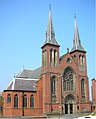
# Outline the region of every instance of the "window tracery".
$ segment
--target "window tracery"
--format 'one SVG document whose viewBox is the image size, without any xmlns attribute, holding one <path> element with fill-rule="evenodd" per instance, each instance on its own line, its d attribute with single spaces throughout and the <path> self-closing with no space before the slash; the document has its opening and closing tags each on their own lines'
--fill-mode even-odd
<svg viewBox="0 0 96 119">
<path fill-rule="evenodd" d="M 64 88 L 63 86 L 64 90 L 65 91 L 73 91 L 73 84 L 74 86 L 73 79 L 73 73 L 71 68 L 67 68 L 64 73 L 63 80 L 63 84 Z"/>
</svg>

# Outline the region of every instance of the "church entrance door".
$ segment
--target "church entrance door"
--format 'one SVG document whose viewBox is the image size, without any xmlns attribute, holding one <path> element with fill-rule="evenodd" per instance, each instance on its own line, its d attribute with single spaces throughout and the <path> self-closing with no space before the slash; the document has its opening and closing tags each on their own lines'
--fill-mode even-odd
<svg viewBox="0 0 96 119">
<path fill-rule="evenodd" d="M 68 95 L 65 99 L 64 105 L 65 109 L 65 111 L 64 109 L 65 114 L 73 114 L 74 112 L 74 96 L 72 95 Z"/>
<path fill-rule="evenodd" d="M 73 114 L 73 104 L 65 104 L 65 114 Z"/>
<path fill-rule="evenodd" d="M 70 114 L 73 114 L 73 104 L 70 104 Z"/>
<path fill-rule="evenodd" d="M 68 104 L 65 104 L 65 114 L 68 114 Z"/>
</svg>

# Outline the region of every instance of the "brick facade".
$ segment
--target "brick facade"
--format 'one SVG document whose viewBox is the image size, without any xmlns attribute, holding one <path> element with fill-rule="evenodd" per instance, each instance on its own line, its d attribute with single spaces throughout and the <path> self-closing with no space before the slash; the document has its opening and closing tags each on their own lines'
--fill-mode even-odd
<svg viewBox="0 0 96 119">
<path fill-rule="evenodd" d="M 91 111 L 89 96 L 89 83 L 87 73 L 86 53 L 86 52 L 81 45 L 81 44 L 77 30 L 76 21 L 75 22 L 75 33 L 74 40 L 78 40 L 75 43 L 77 42 L 79 44 L 77 49 L 77 44 L 74 44 L 72 49 L 70 53 L 67 49 L 67 53 L 60 57 L 59 49 L 60 47 L 57 42 L 55 38 L 55 35 L 54 30 L 52 24 L 52 18 L 51 13 L 49 13 L 49 17 L 48 26 L 46 33 L 46 40 L 43 45 L 42 48 L 42 60 L 41 75 L 40 73 L 39 79 L 36 83 L 35 88 L 36 86 L 36 90 L 32 91 L 26 90 L 4 90 L 3 94 L 4 100 L 4 106 L 3 115 L 6 116 L 21 116 L 42 115 L 54 113 L 73 114 L 81 112 L 87 112 Z M 14 108 L 14 97 L 17 93 L 18 99 L 18 108 Z M 23 97 L 26 93 L 27 101 L 27 107 L 23 107 Z M 32 109 L 30 106 L 30 98 L 31 94 L 34 98 L 34 106 Z M 10 103 L 7 102 L 8 94 L 10 94 L 11 98 L 11 99 Z M 96 86 L 93 86 L 94 91 Z M 93 97 L 94 99 L 94 94 Z"/>
</svg>

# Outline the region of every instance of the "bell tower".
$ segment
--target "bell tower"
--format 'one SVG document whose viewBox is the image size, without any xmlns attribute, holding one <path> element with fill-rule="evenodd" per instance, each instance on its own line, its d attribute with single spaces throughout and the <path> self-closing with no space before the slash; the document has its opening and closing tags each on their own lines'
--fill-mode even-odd
<svg viewBox="0 0 96 119">
<path fill-rule="evenodd" d="M 89 86 L 87 73 L 87 69 L 86 56 L 86 52 L 81 44 L 80 37 L 79 38 L 79 33 L 76 20 L 76 16 L 74 16 L 74 33 L 73 46 L 70 53 L 72 57 L 78 68 L 76 69 L 77 71 L 77 77 L 76 75 L 77 79 L 76 82 L 77 96 L 79 99 L 79 101 L 80 105 L 79 105 L 81 110 L 83 110 L 84 107 L 82 107 L 82 104 L 86 104 L 86 107 L 89 107 Z"/>
<path fill-rule="evenodd" d="M 55 38 L 55 34 L 52 21 L 51 7 L 50 5 L 49 11 L 48 24 L 46 32 L 46 36 L 45 41 L 42 47 L 41 46 L 42 50 L 42 72 L 43 88 L 43 113 L 46 114 L 52 112 L 52 108 L 51 104 L 53 100 L 56 101 L 57 99 L 57 92 L 56 94 L 57 89 L 55 88 L 57 88 L 56 84 L 57 80 L 59 60 L 59 47 L 60 47 L 58 43 Z M 54 91 L 54 95 L 53 93 Z"/>
<path fill-rule="evenodd" d="M 59 59 L 59 47 L 60 47 L 58 43 L 55 38 L 55 34 L 52 22 L 51 5 L 49 9 L 48 27 L 47 25 L 46 36 L 45 41 L 42 47 L 41 46 L 42 50 L 42 71 L 44 72 L 48 71 L 52 69 L 54 69 L 58 67 Z"/>
<path fill-rule="evenodd" d="M 86 52 L 81 44 L 80 37 L 79 38 L 79 33 L 76 20 L 76 16 L 74 16 L 74 33 L 73 46 L 70 53 L 72 54 L 72 57 L 77 64 L 80 71 L 84 71 L 87 72 L 86 63 Z"/>
</svg>

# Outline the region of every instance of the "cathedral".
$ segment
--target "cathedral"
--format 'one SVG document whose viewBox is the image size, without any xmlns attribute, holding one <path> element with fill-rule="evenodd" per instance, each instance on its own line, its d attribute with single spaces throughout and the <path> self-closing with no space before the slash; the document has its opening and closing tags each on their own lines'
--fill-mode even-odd
<svg viewBox="0 0 96 119">
<path fill-rule="evenodd" d="M 86 53 L 86 52 L 81 43 L 77 24 L 76 19 L 76 15 L 74 18 L 74 32 L 73 45 L 71 50 L 67 49 L 67 53 L 61 56 L 60 56 L 59 52 L 60 50 L 60 46 L 57 40 L 56 39 L 53 25 L 52 20 L 51 7 L 49 11 L 48 21 L 48 25 L 47 27 L 45 40 L 41 48 L 42 50 L 42 66 L 34 70 L 27 69 L 23 69 L 9 84 L 5 90 L 3 92 L 4 103 L 3 114 L 5 116 L 28 116 L 37 115 L 58 114 L 74 114 L 84 112 L 90 112 L 91 110 L 90 100 L 89 93 L 89 84 L 87 72 Z"/>
</svg>

